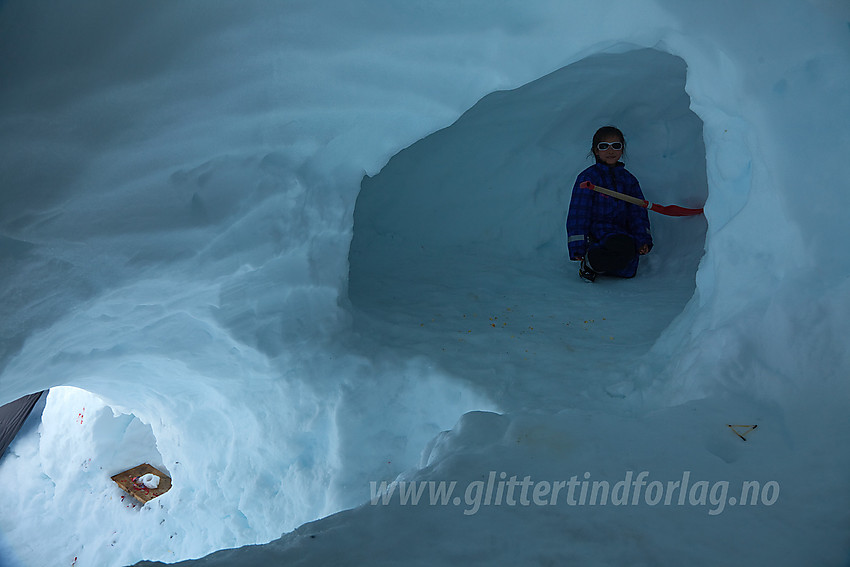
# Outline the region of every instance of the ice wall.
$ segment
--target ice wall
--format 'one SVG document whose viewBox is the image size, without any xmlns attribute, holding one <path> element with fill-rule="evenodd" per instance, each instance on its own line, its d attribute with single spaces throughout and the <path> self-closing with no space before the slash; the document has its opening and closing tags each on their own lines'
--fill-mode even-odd
<svg viewBox="0 0 850 567">
<path fill-rule="evenodd" d="M 522 2 L 415 5 L 386 2 L 255 3 L 211 6 L 206 3 L 76 3 L 71 7 L 7 1 L 0 12 L 0 139 L 2 290 L 0 402 L 56 385 L 77 385 L 151 427 L 162 462 L 176 477 L 201 479 L 179 495 L 198 506 L 173 520 L 159 535 L 184 534 L 178 557 L 134 543 L 118 559 L 191 557 L 219 547 L 267 540 L 296 523 L 340 508 L 346 471 L 358 468 L 362 455 L 340 451 L 340 440 L 385 439 L 404 428 L 396 453 L 409 459 L 433 432 L 451 425 L 458 413 L 488 403 L 471 391 L 452 392 L 436 400 L 446 413 L 428 424 L 415 412 L 418 383 L 430 394 L 452 387 L 422 361 L 373 361 L 333 350 L 346 329 L 345 290 L 354 205 L 364 172 L 374 176 L 398 150 L 451 123 L 487 93 L 522 85 L 596 53 L 650 47 L 680 57 L 687 66 L 686 92 L 704 127 L 708 187 L 706 256 L 697 275 L 697 296 L 655 349 L 668 366 L 647 362 L 643 380 L 657 383 L 660 403 L 695 398 L 711 390 L 735 388 L 779 401 L 799 392 L 802 375 L 826 392 L 846 392 L 840 381 L 847 360 L 848 257 L 832 251 L 847 236 L 842 212 L 849 204 L 842 164 L 848 104 L 848 14 L 841 2 L 688 3 L 660 0 L 609 3 Z M 393 383 L 404 401 L 381 430 L 355 428 L 358 405 L 371 402 L 356 386 L 365 382 L 375 397 Z M 279 476 L 290 474 L 307 502 L 290 493 L 264 509 Z M 260 479 L 248 497 L 211 498 L 247 474 Z M 194 533 L 198 510 L 216 520 L 217 532 Z M 336 485 L 329 495 L 310 493 L 309 486 Z M 73 511 L 44 492 L 37 501 Z M 299 514 L 283 517 L 274 506 L 297 508 Z M 332 471 L 333 479 L 311 476 L 315 470 Z M 33 500 L 25 495 L 15 505 L 21 510 Z M 402 385 L 380 377 L 407 376 Z"/>
</svg>

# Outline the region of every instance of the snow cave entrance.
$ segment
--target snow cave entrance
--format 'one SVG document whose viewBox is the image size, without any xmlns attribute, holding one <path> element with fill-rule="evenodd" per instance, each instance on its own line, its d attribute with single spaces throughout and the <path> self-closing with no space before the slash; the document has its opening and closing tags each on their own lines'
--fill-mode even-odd
<svg viewBox="0 0 850 567">
<path fill-rule="evenodd" d="M 702 120 L 690 110 L 690 98 L 684 89 L 687 67 L 681 58 L 652 49 L 593 55 L 513 90 L 491 92 L 450 125 L 398 152 L 376 176 L 363 178 L 354 213 L 354 230 L 349 256 L 349 298 L 358 335 L 412 354 L 426 354 L 459 376 L 483 385 L 502 402 L 525 398 L 515 387 L 519 370 L 558 376 L 569 366 L 578 377 L 585 369 L 596 377 L 609 372 L 612 382 L 638 355 L 644 354 L 694 294 L 695 274 L 705 246 L 705 217 L 666 217 L 650 212 L 655 249 L 641 261 L 637 279 L 625 280 L 601 278 L 591 285 L 578 279 L 576 263 L 567 260 L 564 223 L 573 182 L 580 171 L 593 163 L 589 155 L 590 138 L 599 125 L 614 124 L 625 132 L 627 143 L 626 165 L 638 178 L 649 201 L 699 208 L 708 194 Z"/>
<path fill-rule="evenodd" d="M 142 463 L 147 463 L 167 472 L 152 427 L 127 410 L 116 408 L 94 393 L 73 386 L 57 386 L 50 389 L 46 397 L 38 439 L 43 471 L 55 485 L 62 484 L 80 489 L 88 489 L 94 492 L 106 489 L 119 496 L 123 493 L 109 480 L 112 475 Z"/>
</svg>

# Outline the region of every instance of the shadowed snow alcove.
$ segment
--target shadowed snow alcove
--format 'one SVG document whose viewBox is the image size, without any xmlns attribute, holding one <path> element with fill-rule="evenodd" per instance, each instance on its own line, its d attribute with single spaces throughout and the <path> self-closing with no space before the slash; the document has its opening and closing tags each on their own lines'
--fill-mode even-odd
<svg viewBox="0 0 850 567">
<path fill-rule="evenodd" d="M 649 201 L 700 207 L 708 194 L 701 120 L 689 109 L 690 99 L 685 91 L 686 65 L 682 59 L 650 48 L 622 53 L 596 54 L 516 89 L 492 93 L 481 100 L 454 123 L 396 154 L 377 176 L 364 178 L 354 213 L 354 233 L 350 253 L 349 295 L 357 312 L 404 325 L 434 326 L 449 317 L 457 319 L 442 330 L 459 333 L 464 344 L 475 338 L 463 320 L 486 316 L 486 326 L 507 328 L 506 315 L 512 315 L 514 330 L 524 306 L 548 296 L 549 304 L 524 317 L 538 317 L 537 326 L 521 324 L 525 333 L 556 320 L 547 330 L 552 346 L 566 355 L 588 337 L 575 337 L 566 326 L 593 319 L 573 311 L 579 302 L 598 302 L 616 319 L 615 313 L 650 308 L 645 328 L 618 329 L 617 338 L 645 350 L 693 294 L 695 272 L 703 251 L 706 227 L 705 218 L 671 218 L 651 213 L 655 250 L 641 261 L 638 278 L 628 281 L 604 280 L 592 288 L 578 288 L 577 265 L 567 259 L 564 223 L 575 175 L 592 163 L 589 153 L 590 140 L 597 127 L 611 123 L 623 129 L 627 139 L 626 166 L 637 176 Z M 467 354 L 492 371 L 495 361 L 517 363 L 527 358 L 523 348 L 513 357 L 509 340 L 504 346 L 491 336 Z M 431 354 L 464 377 L 474 376 L 477 370 L 459 364 L 450 347 Z"/>
</svg>

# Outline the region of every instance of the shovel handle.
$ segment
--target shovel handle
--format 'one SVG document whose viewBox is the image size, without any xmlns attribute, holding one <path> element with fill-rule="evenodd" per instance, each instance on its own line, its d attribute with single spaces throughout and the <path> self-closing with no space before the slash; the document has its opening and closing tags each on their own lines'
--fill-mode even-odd
<svg viewBox="0 0 850 567">
<path fill-rule="evenodd" d="M 579 186 L 583 188 L 592 190 L 645 208 L 649 208 L 650 204 L 648 201 L 644 200 L 611 190 L 603 187 L 597 186 L 588 181 L 584 181 Z"/>
</svg>

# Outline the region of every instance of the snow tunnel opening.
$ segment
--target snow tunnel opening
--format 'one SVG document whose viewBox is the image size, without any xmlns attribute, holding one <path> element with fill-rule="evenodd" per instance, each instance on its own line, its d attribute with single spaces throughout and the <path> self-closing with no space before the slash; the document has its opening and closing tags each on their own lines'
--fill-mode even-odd
<svg viewBox="0 0 850 567">
<path fill-rule="evenodd" d="M 617 322 L 594 339 L 631 335 L 631 355 L 647 350 L 694 294 L 696 271 L 704 250 L 707 224 L 704 217 L 666 217 L 650 212 L 655 249 L 642 262 L 634 280 L 604 278 L 588 288 L 577 277 L 577 264 L 569 260 L 566 249 L 565 218 L 575 177 L 593 162 L 589 152 L 592 134 L 602 125 L 617 125 L 627 137 L 626 167 L 640 180 L 646 198 L 655 203 L 701 207 L 708 193 L 702 120 L 692 111 L 685 87 L 687 66 L 682 58 L 650 48 L 624 52 L 595 54 L 513 90 L 494 92 L 482 98 L 453 124 L 422 139 L 394 155 L 376 176 L 364 176 L 354 211 L 354 229 L 349 255 L 348 293 L 356 322 L 384 322 L 368 332 L 374 334 L 391 322 L 397 331 L 387 332 L 384 341 L 403 347 L 398 326 L 418 327 L 421 332 L 442 332 L 446 337 L 425 336 L 407 342 L 412 351 L 429 353 L 465 377 L 475 373 L 450 339 L 470 343 L 476 333 L 475 319 L 485 322 L 481 327 L 527 334 L 540 329 L 541 316 L 560 324 L 546 326 L 551 357 L 594 346 L 564 329 L 600 319 Z M 511 356 L 511 346 L 481 338 L 474 357 L 518 364 L 526 356 Z M 637 324 L 632 313 L 648 303 L 653 307 L 650 325 Z M 523 355 L 541 350 L 541 344 L 534 341 Z"/>
<path fill-rule="evenodd" d="M 122 408 L 114 407 L 98 395 L 80 388 L 69 386 L 57 386 L 49 390 L 41 419 L 39 446 L 38 451 L 43 471 L 56 486 L 88 486 L 92 491 L 117 490 L 110 480 L 111 476 L 144 463 L 149 464 L 169 475 L 157 446 L 157 440 L 150 424 L 144 423 L 138 416 Z"/>
</svg>

